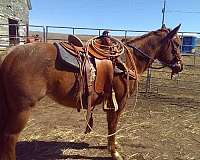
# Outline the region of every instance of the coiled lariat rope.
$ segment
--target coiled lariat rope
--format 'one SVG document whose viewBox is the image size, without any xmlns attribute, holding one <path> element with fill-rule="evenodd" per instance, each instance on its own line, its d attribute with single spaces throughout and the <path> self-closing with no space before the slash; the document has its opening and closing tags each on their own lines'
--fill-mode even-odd
<svg viewBox="0 0 200 160">
<path fill-rule="evenodd" d="M 114 58 L 118 57 L 124 53 L 124 44 L 119 40 L 113 37 L 109 37 L 109 38 L 112 42 L 113 44 L 111 46 L 107 45 L 100 44 L 98 41 L 99 39 L 99 37 L 96 37 L 92 38 L 92 39 L 88 41 L 87 46 L 88 48 L 90 44 L 91 46 L 96 52 L 98 54 L 101 56 L 108 58 Z"/>
<path fill-rule="evenodd" d="M 138 78 L 137 69 L 134 61 L 129 50 L 128 49 L 122 42 L 114 38 L 112 38 L 112 40 L 117 41 L 120 45 L 121 48 L 118 53 L 114 55 L 110 54 L 107 54 L 107 52 L 103 53 L 104 51 L 104 49 L 102 49 L 95 47 L 94 42 L 95 44 L 95 39 L 98 37 L 92 38 L 94 39 L 89 40 L 86 46 L 86 59 L 88 59 L 88 48 L 90 44 L 92 44 L 94 48 L 102 52 L 100 53 L 103 57 L 104 56 L 108 57 L 108 55 L 111 57 L 116 57 L 124 53 L 124 47 L 127 51 L 126 53 L 128 57 L 131 62 L 132 69 L 135 69 L 136 73 L 136 83 L 135 81 L 136 85 L 135 96 L 135 101 L 133 105 L 133 110 L 131 112 L 135 111 L 136 103 L 137 105 L 138 93 Z M 86 124 L 90 129 L 93 133 L 95 135 L 101 137 L 107 138 L 115 135 L 120 132 L 120 131 L 129 129 L 133 127 L 135 126 L 130 125 L 130 124 L 123 127 L 123 126 L 115 132 L 111 134 L 105 135 L 98 133 L 91 127 L 87 118 L 87 110 L 86 112 L 83 108 L 82 96 L 82 92 L 80 92 L 80 104 L 83 111 L 83 115 L 86 122 Z M 129 98 L 129 75 L 127 72 L 127 95 Z M 111 46 L 101 45 L 100 46 L 104 47 L 108 47 L 110 49 Z M 125 112 L 120 115 L 122 116 L 123 114 L 123 117 L 126 113 L 130 113 L 129 112 Z M 81 74 L 81 78 L 82 77 L 83 75 Z M 116 47 L 115 45 L 114 47 Z"/>
</svg>

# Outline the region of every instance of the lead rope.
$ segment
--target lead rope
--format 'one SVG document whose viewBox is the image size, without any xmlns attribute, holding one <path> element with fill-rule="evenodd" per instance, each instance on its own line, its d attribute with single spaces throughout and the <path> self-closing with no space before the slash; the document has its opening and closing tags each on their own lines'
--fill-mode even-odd
<svg viewBox="0 0 200 160">
<path fill-rule="evenodd" d="M 137 68 L 134 60 L 131 54 L 129 49 L 128 49 L 126 45 L 124 45 L 124 46 L 127 51 L 128 52 L 124 52 L 128 54 L 127 55 L 131 63 L 131 65 L 133 68 L 135 72 L 136 78 L 135 83 L 136 83 L 135 98 L 135 104 L 134 102 L 132 113 L 135 111 L 136 106 L 138 98 L 139 84 L 139 77 L 137 72 Z M 129 84 L 128 82 L 127 87 L 128 93 L 128 99 L 130 95 L 129 94 L 130 94 L 129 90 L 130 92 L 129 88 Z M 129 76 L 127 77 L 129 83 L 129 81 Z"/>
</svg>

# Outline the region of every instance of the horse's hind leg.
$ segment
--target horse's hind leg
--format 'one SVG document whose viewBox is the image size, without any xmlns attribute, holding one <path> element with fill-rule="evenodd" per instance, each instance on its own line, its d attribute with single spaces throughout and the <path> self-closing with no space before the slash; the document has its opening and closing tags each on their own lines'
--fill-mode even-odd
<svg viewBox="0 0 200 160">
<path fill-rule="evenodd" d="M 4 131 L 0 138 L 0 160 L 15 160 L 16 158 L 16 156 L 15 149 L 18 137 L 20 133 L 23 129 L 24 128 L 30 114 L 29 115 L 30 111 L 29 110 L 25 110 L 25 111 L 9 113 L 8 117 L 7 118 L 8 121 L 7 121 L 5 130 Z"/>
</svg>

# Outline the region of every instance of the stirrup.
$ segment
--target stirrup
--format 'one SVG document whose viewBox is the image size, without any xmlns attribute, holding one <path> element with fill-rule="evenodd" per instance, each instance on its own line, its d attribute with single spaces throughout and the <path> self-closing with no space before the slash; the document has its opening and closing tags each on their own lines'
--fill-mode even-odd
<svg viewBox="0 0 200 160">
<path fill-rule="evenodd" d="M 115 112 L 119 109 L 118 105 L 115 94 L 114 90 L 112 88 L 112 101 L 114 105 L 114 107 L 110 107 L 110 109 L 107 105 L 107 100 L 106 98 L 103 102 L 103 109 L 106 110 L 114 110 Z"/>
</svg>

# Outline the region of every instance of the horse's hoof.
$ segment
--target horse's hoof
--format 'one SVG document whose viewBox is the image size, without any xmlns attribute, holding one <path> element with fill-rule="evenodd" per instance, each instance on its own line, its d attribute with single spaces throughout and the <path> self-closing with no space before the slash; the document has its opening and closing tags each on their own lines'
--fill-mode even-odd
<svg viewBox="0 0 200 160">
<path fill-rule="evenodd" d="M 112 159 L 115 160 L 123 160 L 123 158 L 117 151 L 114 153 L 112 153 Z"/>
<path fill-rule="evenodd" d="M 87 125 L 85 132 L 83 133 L 87 134 L 91 132 L 91 130 Z"/>
<path fill-rule="evenodd" d="M 117 149 L 121 148 L 121 146 L 116 140 L 115 142 L 115 148 Z"/>
</svg>

